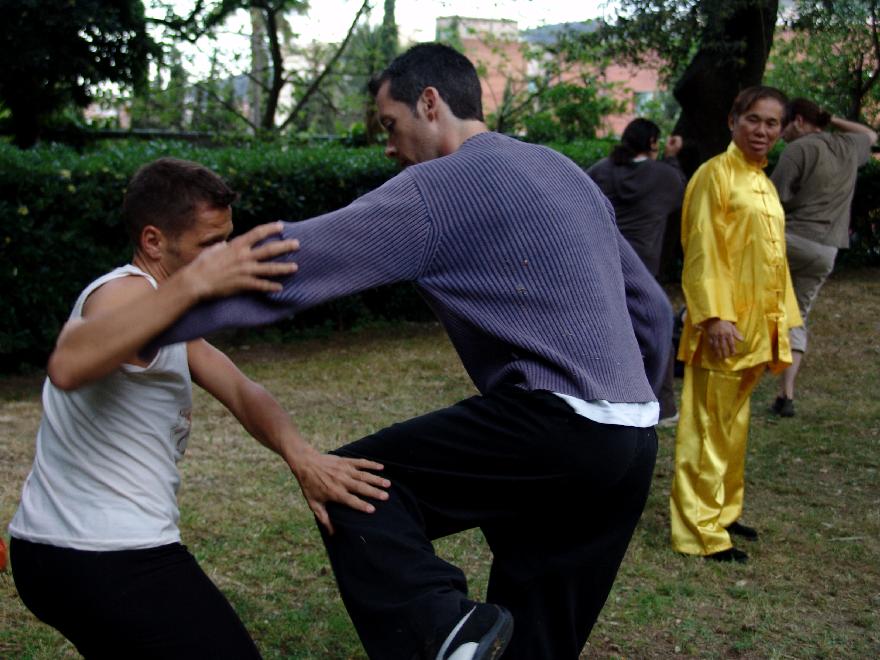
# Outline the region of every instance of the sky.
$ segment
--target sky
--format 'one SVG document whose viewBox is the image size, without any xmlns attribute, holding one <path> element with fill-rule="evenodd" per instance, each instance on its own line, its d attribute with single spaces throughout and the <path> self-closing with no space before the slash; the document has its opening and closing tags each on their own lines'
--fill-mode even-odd
<svg viewBox="0 0 880 660">
<path fill-rule="evenodd" d="M 520 30 L 543 25 L 577 21 L 605 16 L 610 17 L 613 0 L 396 0 L 395 15 L 402 44 L 434 40 L 436 17 L 459 16 L 475 18 L 507 19 L 516 21 Z M 299 35 L 297 42 L 304 45 L 312 41 L 337 44 L 344 38 L 363 0 L 310 0 L 311 7 L 306 15 L 290 17 L 291 28 Z M 210 54 L 214 46 L 219 46 L 221 60 L 230 71 L 240 67 L 235 58 L 249 52 L 249 42 L 243 35 L 250 31 L 248 15 L 241 10 L 227 25 L 216 41 L 210 44 L 202 43 L 194 47 L 183 44 L 179 45 L 194 72 L 204 74 L 210 69 Z M 383 20 L 384 0 L 372 0 L 371 24 L 379 24 Z M 193 4 L 193 0 L 173 0 L 179 14 L 184 15 Z"/>
<path fill-rule="evenodd" d="M 432 41 L 435 34 L 435 21 L 437 17 L 456 15 L 475 18 L 509 19 L 517 22 L 520 29 L 535 27 L 546 24 L 577 21 L 604 16 L 609 12 L 610 3 L 606 0 L 432 0 L 396 0 L 395 15 L 401 38 L 405 41 Z M 343 38 L 362 0 L 313 0 L 308 15 L 309 26 L 303 30 L 303 36 L 320 41 L 338 41 Z M 384 4 L 381 0 L 375 0 L 371 23 L 381 23 Z"/>
</svg>

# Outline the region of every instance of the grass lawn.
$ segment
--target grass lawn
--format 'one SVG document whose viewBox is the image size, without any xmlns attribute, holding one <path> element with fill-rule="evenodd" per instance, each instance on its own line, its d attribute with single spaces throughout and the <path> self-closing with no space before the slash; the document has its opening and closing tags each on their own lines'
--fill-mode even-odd
<svg viewBox="0 0 880 660">
<path fill-rule="evenodd" d="M 607 604 L 585 650 L 585 658 L 747 658 L 880 657 L 880 289 L 880 270 L 861 270 L 835 275 L 823 291 L 812 318 L 812 344 L 801 376 L 796 418 L 780 421 L 765 411 L 775 392 L 771 379 L 765 378 L 754 395 L 744 521 L 762 531 L 760 542 L 744 545 L 753 558 L 749 565 L 720 565 L 672 553 L 668 543 L 668 499 L 675 431 L 663 429 L 651 497 Z M 341 602 L 316 529 L 294 481 L 282 461 L 250 439 L 219 404 L 197 390 L 193 432 L 182 468 L 181 506 L 183 539 L 214 581 L 226 593 L 267 658 L 361 659 L 364 655 Z M 442 330 L 434 324 L 356 332 L 288 344 L 253 344 L 228 351 L 244 371 L 270 388 L 318 448 L 329 449 L 400 419 L 442 407 L 474 392 Z M 0 378 L 0 523 L 4 537 L 32 458 L 33 440 L 40 416 L 40 376 Z M 72 646 L 23 608 L 8 572 L 0 574 L 0 658 L 77 657 Z M 484 594 L 490 556 L 478 532 L 472 532 L 437 542 L 438 553 L 464 565 L 476 598 Z"/>
</svg>

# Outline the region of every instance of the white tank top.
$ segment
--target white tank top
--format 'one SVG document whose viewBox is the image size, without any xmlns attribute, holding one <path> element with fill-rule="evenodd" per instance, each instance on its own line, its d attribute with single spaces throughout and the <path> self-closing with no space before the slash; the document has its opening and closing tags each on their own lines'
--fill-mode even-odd
<svg viewBox="0 0 880 660">
<path fill-rule="evenodd" d="M 43 388 L 43 415 L 37 436 L 34 462 L 23 488 L 21 503 L 9 527 L 10 535 L 29 541 L 85 550 L 115 550 L 148 548 L 179 541 L 177 494 L 180 478 L 176 463 L 185 451 L 191 423 L 192 390 L 185 343 L 163 347 L 147 367 L 124 364 L 104 378 L 69 392 L 58 389 L 47 378 Z M 112 279 L 128 276 L 143 276 L 156 288 L 155 279 L 130 264 L 106 274 L 88 286 L 78 298 L 70 318 L 81 318 L 83 303 L 94 290 Z"/>
</svg>

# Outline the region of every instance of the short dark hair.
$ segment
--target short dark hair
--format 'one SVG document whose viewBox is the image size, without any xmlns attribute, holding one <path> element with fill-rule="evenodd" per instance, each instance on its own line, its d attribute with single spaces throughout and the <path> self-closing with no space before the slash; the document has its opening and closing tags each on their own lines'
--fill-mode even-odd
<svg viewBox="0 0 880 660">
<path fill-rule="evenodd" d="M 754 104 L 763 99 L 769 98 L 778 101 L 784 109 L 788 102 L 787 96 L 780 90 L 774 87 L 757 85 L 745 88 L 739 92 L 733 102 L 730 114 L 734 120 L 751 109 Z"/>
<path fill-rule="evenodd" d="M 153 225 L 170 236 L 177 236 L 194 225 L 196 209 L 201 205 L 214 209 L 224 209 L 239 198 L 217 174 L 200 164 L 190 161 L 166 157 L 151 162 L 138 169 L 128 184 L 123 201 L 122 214 L 129 237 L 134 245 L 138 245 L 143 227 Z"/>
<path fill-rule="evenodd" d="M 660 135 L 660 129 L 658 125 L 646 118 L 636 118 L 627 125 L 621 137 L 621 143 L 614 148 L 610 157 L 614 164 L 621 165 L 628 163 L 637 155 L 651 151 L 652 143 L 656 143 Z"/>
<path fill-rule="evenodd" d="M 482 98 L 482 89 L 476 70 L 468 58 L 452 48 L 440 43 L 418 44 L 395 58 L 379 76 L 370 81 L 369 90 L 375 96 L 385 81 L 390 81 L 389 92 L 392 99 L 406 104 L 415 114 L 418 100 L 425 87 L 434 87 L 458 119 L 483 121 Z"/>
<path fill-rule="evenodd" d="M 785 125 L 789 124 L 798 115 L 808 122 L 821 129 L 827 127 L 831 120 L 831 114 L 823 110 L 815 103 L 805 98 L 800 97 L 791 100 L 786 106 L 784 121 Z"/>
</svg>

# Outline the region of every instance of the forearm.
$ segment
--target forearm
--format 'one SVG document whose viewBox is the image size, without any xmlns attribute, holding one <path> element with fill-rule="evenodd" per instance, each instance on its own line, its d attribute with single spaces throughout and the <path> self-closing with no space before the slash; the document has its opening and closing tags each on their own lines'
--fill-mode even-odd
<svg viewBox="0 0 880 660">
<path fill-rule="evenodd" d="M 691 322 L 696 326 L 711 318 L 719 318 L 732 321 L 736 320 L 733 290 L 735 284 L 727 264 L 726 251 L 719 250 L 720 237 L 714 232 L 708 233 L 695 230 L 690 232 L 684 244 L 684 257 L 681 281 L 681 285 Z"/>
<path fill-rule="evenodd" d="M 682 290 L 687 308 L 690 321 L 693 325 L 699 325 L 711 319 L 720 319 L 736 323 L 737 319 L 732 288 L 735 283 L 720 277 L 710 279 L 706 277 L 695 277 L 683 269 L 682 282 Z"/>
<path fill-rule="evenodd" d="M 865 125 L 835 116 L 831 118 L 830 124 L 838 131 L 852 133 L 859 133 L 867 135 L 870 137 L 872 144 L 877 143 L 877 133 L 871 128 Z"/>
<path fill-rule="evenodd" d="M 186 314 L 156 341 L 158 345 L 190 340 L 224 328 L 249 327 L 271 323 L 318 304 L 378 286 L 417 278 L 425 262 L 431 224 L 423 202 L 414 185 L 407 179 L 401 182 L 398 177 L 343 209 L 305 221 L 284 224 L 283 237 L 298 239 L 301 246 L 296 256 L 298 270 L 295 276 L 284 281 L 282 290 L 267 296 L 239 295 L 198 305 Z"/>
<path fill-rule="evenodd" d="M 727 214 L 729 207 L 729 193 L 727 173 L 701 169 L 690 183 L 682 212 L 682 244 L 684 255 L 681 283 L 691 323 L 698 324 L 713 317 L 736 321 L 733 290 L 737 283 L 731 273 L 730 254 L 727 243 Z"/>
<path fill-rule="evenodd" d="M 637 255 L 625 239 L 621 235 L 618 240 L 628 309 L 635 335 L 643 357 L 646 374 L 651 385 L 656 389 L 662 381 L 671 345 L 673 321 L 673 314 L 671 306 L 665 293 L 656 280 L 646 269 Z"/>
<path fill-rule="evenodd" d="M 303 456 L 317 452 L 302 436 L 290 417 L 273 397 L 262 386 L 248 379 L 242 386 L 236 402 L 228 406 L 246 430 L 260 443 L 283 458 L 295 474 Z"/>
<path fill-rule="evenodd" d="M 387 480 L 374 473 L 384 467 L 379 463 L 363 459 L 351 459 L 320 453 L 302 438 L 290 418 L 270 394 L 260 386 L 242 375 L 225 356 L 202 340 L 191 345 L 191 361 L 195 356 L 197 379 L 225 404 L 252 436 L 265 446 L 282 456 L 292 471 L 309 506 L 319 522 L 332 534 L 334 529 L 325 505 L 329 502 L 337 502 L 366 513 L 372 513 L 376 507 L 364 498 L 384 500 L 388 497 L 386 490 L 391 484 Z"/>
</svg>

